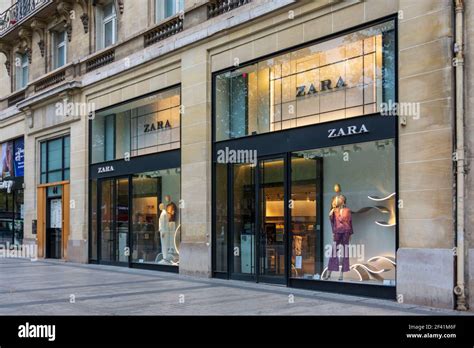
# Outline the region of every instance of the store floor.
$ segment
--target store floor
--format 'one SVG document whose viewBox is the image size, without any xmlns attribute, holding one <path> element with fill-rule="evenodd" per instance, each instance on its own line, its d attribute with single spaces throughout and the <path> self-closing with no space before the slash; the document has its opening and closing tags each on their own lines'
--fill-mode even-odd
<svg viewBox="0 0 474 348">
<path fill-rule="evenodd" d="M 408 315 L 460 315 L 460 312 L 428 308 L 389 301 L 295 289 L 278 286 L 216 279 L 204 279 L 153 271 L 132 269 L 109 266 L 73 264 L 59 261 L 32 261 L 16 259 L 0 259 L 0 315 Z"/>
</svg>

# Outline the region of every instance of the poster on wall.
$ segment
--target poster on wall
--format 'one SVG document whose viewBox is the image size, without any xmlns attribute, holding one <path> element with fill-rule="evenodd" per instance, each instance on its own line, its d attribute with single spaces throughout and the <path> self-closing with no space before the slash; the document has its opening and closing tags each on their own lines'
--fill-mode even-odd
<svg viewBox="0 0 474 348">
<path fill-rule="evenodd" d="M 21 138 L 14 141 L 14 169 L 15 177 L 23 177 L 24 175 L 24 140 L 25 139 Z"/>
<path fill-rule="evenodd" d="M 50 203 L 50 228 L 56 228 L 61 229 L 62 227 L 62 200 L 60 199 L 52 199 Z"/>
<path fill-rule="evenodd" d="M 0 176 L 3 178 L 7 178 L 12 177 L 14 176 L 13 159 L 13 142 L 6 142 L 1 144 L 0 145 Z"/>
</svg>

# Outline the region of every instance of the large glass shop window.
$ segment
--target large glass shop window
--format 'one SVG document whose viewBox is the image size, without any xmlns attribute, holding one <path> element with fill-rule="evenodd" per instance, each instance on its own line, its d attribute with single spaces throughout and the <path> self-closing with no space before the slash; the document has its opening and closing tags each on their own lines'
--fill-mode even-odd
<svg viewBox="0 0 474 348">
<path fill-rule="evenodd" d="M 376 113 L 380 111 L 382 102 L 394 101 L 395 65 L 395 40 L 394 23 L 391 21 L 295 51 L 268 59 L 255 64 L 217 75 L 215 80 L 216 98 L 216 141 L 269 132 L 335 120 Z"/>
<path fill-rule="evenodd" d="M 360 282 L 371 284 L 395 285 L 396 255 L 395 149 L 393 140 L 377 141 L 291 153 L 291 188 L 292 206 L 290 219 L 291 229 L 291 277 L 298 278 L 332 281 Z"/>
<path fill-rule="evenodd" d="M 91 163 L 96 163 L 176 149 L 180 147 L 180 87 L 175 87 L 156 94 L 97 113 L 92 120 L 92 136 Z"/>
<path fill-rule="evenodd" d="M 173 168 L 134 175 L 132 180 L 133 192 L 132 200 L 133 214 L 132 236 L 133 240 L 132 262 L 177 266 L 179 262 L 179 250 L 181 237 L 180 214 L 179 210 L 180 204 L 180 168 Z"/>
</svg>

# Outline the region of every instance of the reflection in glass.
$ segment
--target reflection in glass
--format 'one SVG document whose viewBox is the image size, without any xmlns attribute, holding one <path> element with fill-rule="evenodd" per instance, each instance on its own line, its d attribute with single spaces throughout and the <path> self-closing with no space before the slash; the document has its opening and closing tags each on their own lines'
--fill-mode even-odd
<svg viewBox="0 0 474 348">
<path fill-rule="evenodd" d="M 291 216 L 291 276 L 299 278 L 306 277 L 312 278 L 314 274 L 322 274 L 322 245 L 320 236 L 321 228 L 320 223 L 321 216 L 320 212 L 322 179 L 320 174 L 321 166 L 321 161 L 318 157 L 310 158 L 306 158 L 298 156 L 292 156 L 291 163 L 291 199 L 293 204 L 290 210 Z"/>
<path fill-rule="evenodd" d="M 101 188 L 101 204 L 100 208 L 101 214 L 101 259 L 105 261 L 114 261 L 113 256 L 114 235 L 113 230 L 114 218 L 113 201 L 113 197 L 114 179 L 102 181 Z"/>
<path fill-rule="evenodd" d="M 395 149 L 392 139 L 292 153 L 292 184 L 291 191 L 296 199 L 292 215 L 292 277 L 336 281 L 359 282 L 388 285 L 395 285 L 396 254 L 396 242 L 395 169 Z M 305 199 L 305 194 L 307 203 L 297 203 Z M 319 220 L 317 214 L 322 211 Z M 322 174 L 320 179 L 318 171 Z"/>
<path fill-rule="evenodd" d="M 228 208 L 227 204 L 228 194 L 227 171 L 227 164 L 218 164 L 216 166 L 216 209 L 216 220 L 215 229 L 216 233 L 215 252 L 215 271 L 222 272 L 227 272 L 227 253 L 228 227 L 227 223 L 228 215 Z"/>
<path fill-rule="evenodd" d="M 255 170 L 253 166 L 249 164 L 237 164 L 233 166 L 234 183 L 233 184 L 233 204 L 234 210 L 233 229 L 234 233 L 233 248 L 233 273 L 255 274 L 255 182 Z"/>
<path fill-rule="evenodd" d="M 14 245 L 18 245 L 22 244 L 23 238 L 23 222 L 22 209 L 24 201 L 24 190 L 14 190 L 9 193 L 5 190 L 0 190 L 0 243 L 5 244 L 7 242 Z"/>
<path fill-rule="evenodd" d="M 129 182 L 127 177 L 120 179 L 111 179 L 101 181 L 101 199 L 100 204 L 101 220 L 100 224 L 101 232 L 101 260 L 109 262 L 128 262 L 128 243 L 129 221 L 129 187 L 128 189 Z M 93 211 L 92 222 L 94 226 L 94 207 L 92 207 Z M 94 228 L 91 233 L 94 235 Z M 95 249 L 93 244 L 92 250 Z M 93 251 L 92 257 L 95 256 Z"/>
<path fill-rule="evenodd" d="M 91 137 L 91 163 L 96 163 L 176 149 L 180 147 L 180 87 L 175 87 L 144 98 L 105 110 L 96 114 L 92 122 Z"/>
<path fill-rule="evenodd" d="M 133 189 L 132 203 L 133 207 L 133 220 L 132 233 L 133 239 L 132 262 L 145 263 L 151 263 L 170 266 L 177 266 L 179 262 L 180 237 L 181 233 L 179 208 L 180 194 L 180 168 L 171 169 L 142 173 L 134 176 L 132 181 Z"/>
<path fill-rule="evenodd" d="M 285 275 L 285 231 L 284 218 L 285 214 L 284 191 L 284 159 L 262 161 L 260 167 L 260 219 L 261 223 L 260 238 L 260 274 L 262 275 L 283 278 Z"/>
<path fill-rule="evenodd" d="M 216 137 L 217 141 L 274 131 L 380 112 L 382 102 L 394 101 L 395 71 L 395 39 L 394 22 L 385 23 L 313 45 L 228 72 L 216 75 Z"/>
<path fill-rule="evenodd" d="M 40 149 L 41 153 L 40 166 L 40 183 L 48 183 L 57 182 L 65 180 L 69 180 L 70 172 L 70 135 L 41 142 Z"/>
<path fill-rule="evenodd" d="M 135 175 L 132 180 L 133 190 L 133 245 L 132 260 L 135 262 L 154 262 L 159 250 L 158 211 L 158 199 L 161 195 L 159 188 L 161 187 L 160 178 L 146 175 Z"/>
<path fill-rule="evenodd" d="M 91 213 L 90 217 L 91 221 L 91 229 L 90 244 L 91 242 L 90 251 L 90 260 L 97 260 L 97 243 L 98 239 L 97 228 L 97 221 L 98 223 L 97 216 L 97 180 L 90 180 L 91 204 Z"/>
<path fill-rule="evenodd" d="M 116 183 L 116 208 L 115 247 L 115 257 L 117 261 L 122 262 L 128 262 L 128 243 L 129 221 L 129 184 L 128 177 L 124 179 L 118 179 Z"/>
</svg>

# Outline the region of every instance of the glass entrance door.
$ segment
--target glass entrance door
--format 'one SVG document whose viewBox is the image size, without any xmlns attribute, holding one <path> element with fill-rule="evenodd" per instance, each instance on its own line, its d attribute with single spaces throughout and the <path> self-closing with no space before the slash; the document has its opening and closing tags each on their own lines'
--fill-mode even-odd
<svg viewBox="0 0 474 348">
<path fill-rule="evenodd" d="M 229 196 L 228 201 L 229 207 L 230 239 L 229 252 L 230 277 L 234 279 L 250 280 L 273 283 L 285 283 L 287 257 L 285 252 L 287 243 L 286 232 L 286 203 L 287 199 L 285 182 L 286 164 L 285 157 L 280 157 L 260 160 L 257 165 L 248 163 L 230 165 L 229 180 Z"/>
<path fill-rule="evenodd" d="M 130 252 L 128 245 L 129 221 L 129 178 L 120 178 L 118 179 L 110 179 L 99 181 L 100 191 L 99 201 L 100 213 L 100 261 L 104 263 L 128 263 Z"/>
<path fill-rule="evenodd" d="M 258 280 L 263 282 L 282 283 L 286 283 L 286 204 L 287 198 L 285 192 L 285 159 L 281 157 L 279 158 L 267 159 L 259 161 L 259 190 L 258 194 L 259 208 L 259 269 Z"/>
<path fill-rule="evenodd" d="M 232 187 L 231 201 L 232 211 L 231 219 L 232 241 L 230 254 L 231 256 L 231 277 L 238 279 L 255 279 L 256 252 L 255 243 L 256 245 L 255 223 L 256 219 L 255 168 L 252 164 L 233 164 L 231 173 L 233 186 Z"/>
<path fill-rule="evenodd" d="M 47 188 L 46 215 L 46 258 L 60 259 L 65 255 L 62 255 L 62 235 L 63 221 L 62 188 L 61 186 L 53 186 Z"/>
<path fill-rule="evenodd" d="M 322 216 L 323 208 L 321 203 L 323 199 L 322 192 L 322 158 L 315 156 L 307 156 L 292 153 L 291 158 L 291 184 L 290 191 L 292 203 L 292 207 L 290 210 L 290 225 L 291 273 L 291 278 L 316 279 L 320 279 L 323 269 L 324 254 L 323 253 Z"/>
</svg>

